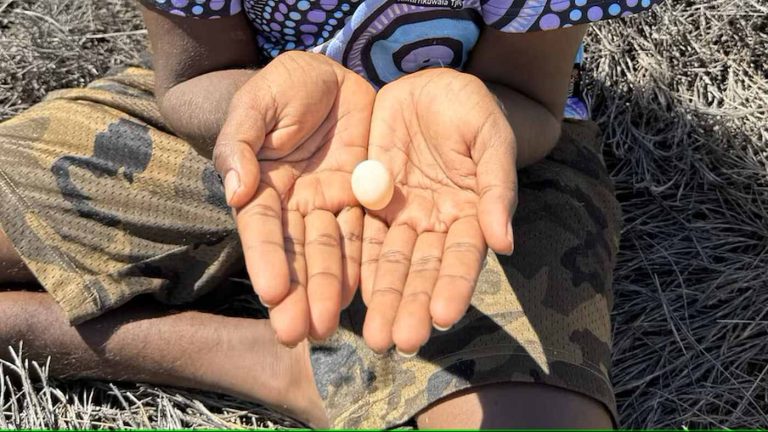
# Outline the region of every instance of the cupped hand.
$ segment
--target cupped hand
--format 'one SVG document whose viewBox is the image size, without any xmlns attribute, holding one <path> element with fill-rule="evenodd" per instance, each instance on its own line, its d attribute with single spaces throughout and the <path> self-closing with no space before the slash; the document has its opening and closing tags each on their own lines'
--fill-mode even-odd
<svg viewBox="0 0 768 432">
<path fill-rule="evenodd" d="M 373 112 L 368 157 L 381 161 L 394 176 L 396 188 L 394 199 L 381 211 L 368 211 L 365 217 L 361 273 L 363 297 L 368 307 L 363 333 L 367 344 L 377 352 L 383 352 L 394 344 L 402 354 L 414 354 L 428 340 L 433 326 L 442 329 L 449 328 L 461 318 L 468 308 L 488 246 L 498 253 L 509 254 L 513 248 L 511 221 L 516 203 L 515 137 L 497 100 L 482 82 L 474 76 L 448 69 L 429 69 L 402 78 L 383 87 L 377 95 Z"/>
<path fill-rule="evenodd" d="M 338 325 L 340 312 L 353 298 L 359 278 L 363 213 L 352 193 L 350 179 L 354 167 L 366 158 L 370 121 L 375 92 L 364 79 L 324 56 L 302 52 L 289 52 L 278 57 L 246 83 L 233 99 L 226 122 L 219 136 L 214 152 L 214 162 L 224 181 L 227 201 L 234 210 L 250 279 L 262 302 L 270 307 L 270 319 L 279 341 L 287 345 L 295 345 L 307 337 L 322 340 L 331 335 Z"/>
</svg>

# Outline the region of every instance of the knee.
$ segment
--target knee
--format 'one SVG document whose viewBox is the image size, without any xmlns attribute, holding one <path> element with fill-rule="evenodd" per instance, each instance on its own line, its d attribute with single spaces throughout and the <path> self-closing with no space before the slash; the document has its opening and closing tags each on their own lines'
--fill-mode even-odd
<svg viewBox="0 0 768 432">
<path fill-rule="evenodd" d="M 524 428 L 528 429 L 551 428 L 574 428 L 607 429 L 613 428 L 612 418 L 607 409 L 598 401 L 578 393 L 542 384 L 508 383 L 478 387 L 440 401 L 421 413 L 416 419 L 420 429 L 439 429 L 448 428 L 473 429 Z"/>
<path fill-rule="evenodd" d="M 30 272 L 6 235 L 0 229 L 0 283 L 15 282 L 27 282 L 33 279 Z"/>
<path fill-rule="evenodd" d="M 23 322 L 27 313 L 25 306 L 20 302 L 31 293 L 13 292 L 4 292 L 0 291 L 0 322 L 3 322 L 0 326 L 0 359 L 7 359 L 9 352 L 9 348 L 16 348 L 24 338 L 25 323 Z"/>
</svg>

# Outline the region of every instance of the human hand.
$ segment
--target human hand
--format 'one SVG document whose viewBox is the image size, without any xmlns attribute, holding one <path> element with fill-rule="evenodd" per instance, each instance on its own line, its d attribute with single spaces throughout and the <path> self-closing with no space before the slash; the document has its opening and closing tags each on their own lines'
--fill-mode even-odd
<svg viewBox="0 0 768 432">
<path fill-rule="evenodd" d="M 340 312 L 352 299 L 358 283 L 363 213 L 352 193 L 350 182 L 351 172 L 358 163 L 366 158 L 370 121 L 375 92 L 363 78 L 322 55 L 294 51 L 279 56 L 242 87 L 233 99 L 227 120 L 219 136 L 214 152 L 216 169 L 224 179 L 227 202 L 234 210 L 250 279 L 262 302 L 270 307 L 270 319 L 279 341 L 292 347 L 308 336 L 317 340 L 325 339 L 333 333 L 338 325 Z"/>
<path fill-rule="evenodd" d="M 383 87 L 376 97 L 372 119 L 368 158 L 381 161 L 392 173 L 397 188 L 390 205 L 379 211 L 368 211 L 365 216 L 361 273 L 363 296 L 368 308 L 363 334 L 368 345 L 377 352 L 383 352 L 395 344 L 401 353 L 414 355 L 429 338 L 432 327 L 447 328 L 455 324 L 467 310 L 489 245 L 497 253 L 510 254 L 513 248 L 511 220 L 516 203 L 516 140 L 506 118 L 495 97 L 477 77 L 448 69 L 429 69 L 399 79 Z"/>
</svg>

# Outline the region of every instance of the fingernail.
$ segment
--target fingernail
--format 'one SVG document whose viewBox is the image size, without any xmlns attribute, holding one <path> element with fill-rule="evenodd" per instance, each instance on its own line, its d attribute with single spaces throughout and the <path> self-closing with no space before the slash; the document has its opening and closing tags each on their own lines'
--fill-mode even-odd
<svg viewBox="0 0 768 432">
<path fill-rule="evenodd" d="M 279 339 L 277 339 L 279 343 L 285 347 L 285 348 L 292 349 L 296 348 L 299 345 L 297 344 L 289 344 L 281 342 Z"/>
<path fill-rule="evenodd" d="M 396 350 L 397 354 L 406 359 L 414 357 L 418 352 L 418 350 L 412 353 L 406 353 L 402 351 L 398 348 L 396 348 Z"/>
<path fill-rule="evenodd" d="M 263 306 L 268 309 L 270 309 L 273 307 L 268 304 L 264 302 L 260 296 L 260 295 L 257 294 L 257 296 L 259 303 Z"/>
<path fill-rule="evenodd" d="M 507 231 L 507 236 L 510 243 L 512 247 L 512 250 L 514 250 L 514 238 L 512 224 L 511 219 L 508 224 Z M 511 251 L 510 254 L 511 256 Z"/>
<path fill-rule="evenodd" d="M 432 324 L 435 329 L 442 332 L 445 332 L 449 330 L 454 326 L 452 325 L 450 325 L 446 327 L 442 327 L 437 324 L 433 322 Z"/>
<path fill-rule="evenodd" d="M 241 186 L 239 175 L 236 170 L 230 170 L 226 175 L 224 181 L 224 186 L 227 203 L 231 206 L 232 199 Z"/>
</svg>

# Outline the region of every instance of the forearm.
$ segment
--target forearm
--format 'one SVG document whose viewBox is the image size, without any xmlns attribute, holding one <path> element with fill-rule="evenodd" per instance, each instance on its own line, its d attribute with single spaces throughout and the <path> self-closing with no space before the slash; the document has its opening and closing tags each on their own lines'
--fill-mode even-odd
<svg viewBox="0 0 768 432">
<path fill-rule="evenodd" d="M 555 146 L 560 134 L 565 103 L 576 54 L 587 29 L 586 24 L 552 31 L 517 33 L 507 33 L 486 27 L 473 51 L 465 70 L 483 80 L 505 106 L 509 122 L 517 138 L 518 159 L 517 163 L 519 167 L 530 165 L 545 157 Z"/>
<path fill-rule="evenodd" d="M 157 98 L 161 113 L 168 126 L 179 136 L 185 139 L 203 156 L 210 158 L 219 132 L 225 121 L 231 100 L 240 88 L 252 77 L 258 72 L 257 70 L 235 69 L 218 71 L 201 75 L 178 84 L 166 90 L 158 89 Z"/>
<path fill-rule="evenodd" d="M 487 86 L 498 99 L 504 110 L 508 120 L 515 135 L 517 148 L 517 167 L 521 168 L 535 163 L 545 158 L 555 146 L 560 136 L 561 130 L 561 118 L 557 117 L 541 104 L 506 86 L 493 83 L 486 82 Z"/>
</svg>

